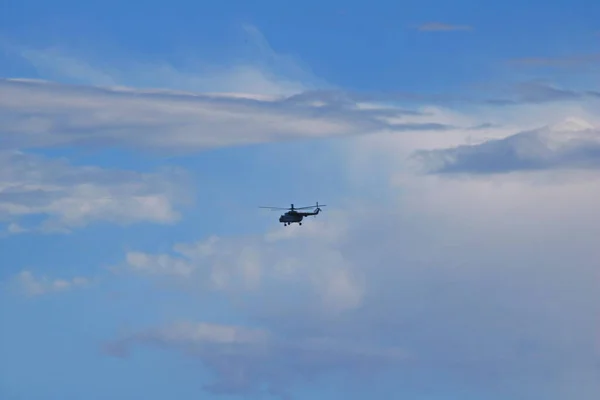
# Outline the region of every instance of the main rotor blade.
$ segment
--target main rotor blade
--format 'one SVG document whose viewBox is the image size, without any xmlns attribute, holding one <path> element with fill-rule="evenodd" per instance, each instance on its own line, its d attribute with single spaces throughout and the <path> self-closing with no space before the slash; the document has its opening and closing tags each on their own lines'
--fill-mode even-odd
<svg viewBox="0 0 600 400">
<path fill-rule="evenodd" d="M 322 207 L 327 205 L 323 205 L 319 204 L 318 206 L 316 205 L 312 206 L 300 207 L 295 207 L 294 209 L 298 210 L 301 209 L 308 209 Z"/>
<path fill-rule="evenodd" d="M 259 206 L 259 208 L 269 209 L 274 210 L 290 210 L 290 208 L 285 208 L 273 207 Z"/>
</svg>

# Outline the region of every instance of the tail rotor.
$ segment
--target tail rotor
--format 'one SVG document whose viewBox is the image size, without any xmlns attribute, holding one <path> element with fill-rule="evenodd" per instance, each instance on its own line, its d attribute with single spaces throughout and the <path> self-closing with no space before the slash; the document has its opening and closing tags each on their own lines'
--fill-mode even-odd
<svg viewBox="0 0 600 400">
<path fill-rule="evenodd" d="M 320 209 L 319 204 L 317 201 L 316 203 L 315 214 L 316 212 L 315 216 L 316 218 L 316 213 L 317 215 L 320 211 L 321 213 L 321 207 Z M 326 205 L 321 205 L 324 206 Z"/>
</svg>

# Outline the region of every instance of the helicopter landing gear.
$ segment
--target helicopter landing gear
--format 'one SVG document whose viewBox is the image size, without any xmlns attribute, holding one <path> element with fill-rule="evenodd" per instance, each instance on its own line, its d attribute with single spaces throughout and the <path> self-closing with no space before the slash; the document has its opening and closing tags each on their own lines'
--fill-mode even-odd
<svg viewBox="0 0 600 400">
<path fill-rule="evenodd" d="M 299 222 L 299 225 L 302 225 L 302 222 Z"/>
</svg>

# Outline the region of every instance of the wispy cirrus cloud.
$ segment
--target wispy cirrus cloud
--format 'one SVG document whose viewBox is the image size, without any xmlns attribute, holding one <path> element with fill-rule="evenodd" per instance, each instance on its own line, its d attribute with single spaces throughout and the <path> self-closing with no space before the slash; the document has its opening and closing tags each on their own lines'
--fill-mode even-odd
<svg viewBox="0 0 600 400">
<path fill-rule="evenodd" d="M 529 57 L 512 59 L 507 62 L 511 65 L 525 67 L 549 67 L 566 68 L 584 66 L 596 65 L 600 66 L 600 53 L 598 54 L 588 54 L 553 57 Z"/>
<path fill-rule="evenodd" d="M 464 31 L 470 31 L 474 29 L 472 26 L 468 25 L 451 24 L 438 22 L 430 22 L 419 25 L 416 29 L 423 32 L 441 32 Z"/>
<path fill-rule="evenodd" d="M 58 45 L 43 47 L 15 42 L 5 39 L 0 41 L 0 48 L 13 57 L 26 62 L 32 67 L 45 79 L 63 83 L 112 87 L 148 88 L 190 92 L 248 93 L 272 96 L 286 96 L 306 90 L 321 88 L 332 88 L 329 84 L 313 74 L 309 67 L 296 57 L 275 51 L 259 29 L 250 24 L 242 24 L 241 31 L 243 40 L 232 50 L 236 55 L 235 59 L 218 63 L 206 62 L 205 57 L 188 54 L 185 62 L 175 65 L 162 59 L 141 61 L 125 57 L 113 57 L 109 54 L 102 54 L 97 57 L 85 51 Z"/>
</svg>

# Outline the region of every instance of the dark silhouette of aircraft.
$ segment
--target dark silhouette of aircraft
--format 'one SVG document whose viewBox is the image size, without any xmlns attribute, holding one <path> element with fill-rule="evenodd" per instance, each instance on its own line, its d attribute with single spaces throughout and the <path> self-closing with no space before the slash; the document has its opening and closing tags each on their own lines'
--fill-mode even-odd
<svg viewBox="0 0 600 400">
<path fill-rule="evenodd" d="M 301 212 L 296 210 L 301 210 L 313 208 L 313 206 L 301 207 L 295 208 L 293 203 L 290 208 L 266 207 L 258 207 L 261 208 L 265 208 L 273 210 L 290 210 L 283 214 L 279 218 L 279 222 L 284 224 L 286 226 L 295 223 L 302 225 L 302 221 L 304 217 L 309 216 L 314 216 L 318 215 L 322 207 L 327 205 L 320 205 L 317 201 L 313 212 Z"/>
</svg>

